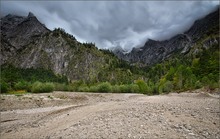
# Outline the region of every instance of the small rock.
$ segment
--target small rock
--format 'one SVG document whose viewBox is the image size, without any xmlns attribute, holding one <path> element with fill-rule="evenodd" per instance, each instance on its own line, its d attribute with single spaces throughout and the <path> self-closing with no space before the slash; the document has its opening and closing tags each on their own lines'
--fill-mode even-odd
<svg viewBox="0 0 220 139">
<path fill-rule="evenodd" d="M 128 134 L 129 139 L 131 136 L 131 134 Z"/>
<path fill-rule="evenodd" d="M 196 135 L 193 133 L 189 133 L 189 135 L 194 136 Z"/>
<path fill-rule="evenodd" d="M 12 132 L 12 130 L 8 130 L 8 131 L 5 132 L 7 133 Z"/>
<path fill-rule="evenodd" d="M 187 128 L 190 130 L 193 128 L 189 125 Z"/>
</svg>

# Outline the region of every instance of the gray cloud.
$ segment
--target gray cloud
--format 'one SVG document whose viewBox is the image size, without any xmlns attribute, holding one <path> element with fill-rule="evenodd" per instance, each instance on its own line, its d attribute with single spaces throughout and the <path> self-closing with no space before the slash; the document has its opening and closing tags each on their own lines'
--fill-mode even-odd
<svg viewBox="0 0 220 139">
<path fill-rule="evenodd" d="M 169 39 L 171 37 L 179 33 L 182 33 L 190 27 L 196 19 L 200 18 L 212 11 L 219 4 L 218 1 L 94 1 L 96 2 L 88 1 L 61 1 L 63 2 L 55 1 L 15 1 L 1 1 L 1 16 L 11 13 L 26 16 L 29 11 L 33 12 L 41 22 L 51 29 L 58 27 L 64 28 L 69 33 L 73 34 L 80 41 L 95 42 L 99 48 L 107 48 L 116 46 L 120 46 L 125 49 L 129 50 L 133 47 L 140 46 L 144 44 L 148 38 L 159 40 Z"/>
</svg>

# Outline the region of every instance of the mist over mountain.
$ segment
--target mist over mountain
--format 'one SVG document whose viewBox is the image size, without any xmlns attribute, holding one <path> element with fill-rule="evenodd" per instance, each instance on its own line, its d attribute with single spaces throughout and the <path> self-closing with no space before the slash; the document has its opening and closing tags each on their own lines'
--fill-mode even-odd
<svg viewBox="0 0 220 139">
<path fill-rule="evenodd" d="M 98 48 L 108 48 L 118 46 L 122 47 L 124 50 L 128 51 L 137 46 L 143 46 L 148 39 L 159 40 L 163 40 L 168 39 L 187 30 L 192 25 L 194 21 L 206 15 L 214 10 L 219 3 L 216 1 L 163 1 L 165 2 L 157 1 L 122 1 L 116 2 L 112 1 L 108 2 L 102 1 L 93 1 L 95 2 L 88 1 L 84 2 L 78 1 L 67 1 L 63 2 L 55 1 L 40 1 L 36 2 L 32 1 L 1 1 L 1 16 L 4 16 L 10 13 L 25 16 L 30 10 L 38 17 L 39 21 L 47 26 L 51 31 L 55 28 L 60 27 L 77 38 L 81 42 L 92 42 L 96 44 Z"/>
<path fill-rule="evenodd" d="M 175 54 L 187 54 L 197 43 L 201 41 L 201 38 L 204 38 L 204 36 L 210 36 L 211 33 L 213 37 L 208 38 L 207 37 L 205 42 L 202 41 L 202 43 L 209 42 L 209 43 L 214 44 L 218 44 L 219 42 L 219 38 L 217 37 L 219 32 L 219 9 L 217 9 L 217 10 L 200 19 L 195 21 L 193 25 L 188 30 L 181 34 L 179 34 L 167 40 L 159 41 L 154 40 L 150 39 L 141 47 L 139 48 L 133 48 L 131 52 L 129 53 L 124 53 L 122 50 L 118 49 L 114 49 L 113 52 L 114 53 L 120 58 L 124 60 L 128 61 L 132 63 L 138 63 L 144 66 L 150 66 L 154 64 L 159 63 L 170 57 Z M 206 45 L 208 44 L 204 44 L 202 45 Z"/>
</svg>

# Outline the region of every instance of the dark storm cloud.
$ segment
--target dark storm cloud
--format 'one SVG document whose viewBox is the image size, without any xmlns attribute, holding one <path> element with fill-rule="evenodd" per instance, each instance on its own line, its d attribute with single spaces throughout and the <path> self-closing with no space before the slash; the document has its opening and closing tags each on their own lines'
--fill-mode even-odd
<svg viewBox="0 0 220 139">
<path fill-rule="evenodd" d="M 159 40 L 167 39 L 179 33 L 182 33 L 190 27 L 196 19 L 200 18 L 213 10 L 219 2 L 217 1 L 193 1 L 195 2 L 187 1 L 135 1 L 94 1 L 96 2 L 88 1 L 61 1 L 63 2 L 55 1 L 38 2 L 22 1 L 1 1 L 1 12 L 3 16 L 9 13 L 16 14 L 27 15 L 29 11 L 32 11 L 42 23 L 46 24 L 47 27 L 51 29 L 58 27 L 64 28 L 67 32 L 73 34 L 80 41 L 95 42 L 99 48 L 107 48 L 115 46 L 120 46 L 126 49 L 130 49 L 136 46 L 140 46 L 144 44 L 148 38 Z"/>
</svg>

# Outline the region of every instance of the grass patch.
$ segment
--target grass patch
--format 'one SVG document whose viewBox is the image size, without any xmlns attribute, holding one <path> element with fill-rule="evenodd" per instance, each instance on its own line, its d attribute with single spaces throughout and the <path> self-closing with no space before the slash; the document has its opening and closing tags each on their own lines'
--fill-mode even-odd
<svg viewBox="0 0 220 139">
<path fill-rule="evenodd" d="M 22 95 L 29 93 L 25 90 L 19 90 L 15 91 L 11 91 L 6 94 L 11 94 L 17 96 L 17 97 L 22 96 L 24 96 Z"/>
<path fill-rule="evenodd" d="M 54 90 L 54 84 L 52 83 L 46 83 L 36 82 L 32 85 L 31 92 L 34 93 L 42 93 L 53 92 Z"/>
</svg>

